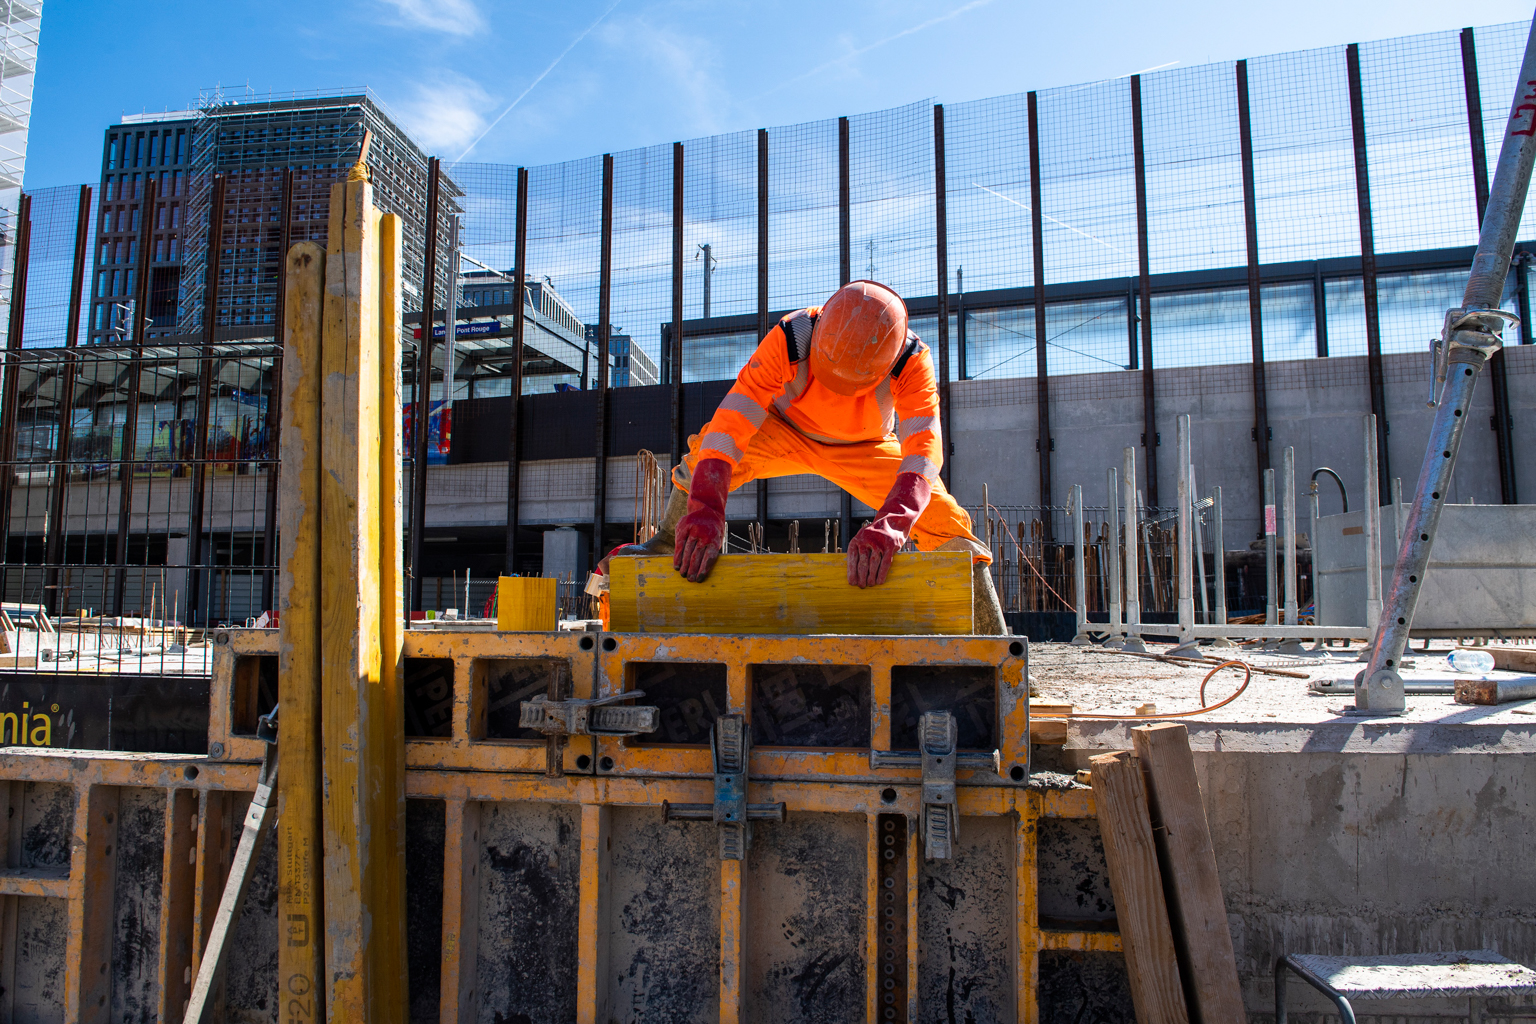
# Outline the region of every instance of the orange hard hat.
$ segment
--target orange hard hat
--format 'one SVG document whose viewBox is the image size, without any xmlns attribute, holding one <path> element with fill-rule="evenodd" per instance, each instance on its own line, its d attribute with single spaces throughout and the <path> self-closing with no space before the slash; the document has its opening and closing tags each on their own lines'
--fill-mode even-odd
<svg viewBox="0 0 1536 1024">
<path fill-rule="evenodd" d="M 837 395 L 853 396 L 872 389 L 888 374 L 904 347 L 908 328 L 907 310 L 902 299 L 890 288 L 872 281 L 860 280 L 844 286 L 830 297 L 819 313 L 812 337 L 809 355 L 811 376 Z"/>
</svg>

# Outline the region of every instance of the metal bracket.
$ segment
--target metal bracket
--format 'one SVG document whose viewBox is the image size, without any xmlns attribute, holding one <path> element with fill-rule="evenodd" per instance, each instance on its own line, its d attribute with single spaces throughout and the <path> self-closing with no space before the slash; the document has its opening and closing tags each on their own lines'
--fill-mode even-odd
<svg viewBox="0 0 1536 1024">
<path fill-rule="evenodd" d="M 565 735 L 635 736 L 656 731 L 659 723 L 659 708 L 655 706 L 616 706 L 618 702 L 644 697 L 644 691 L 636 690 L 594 699 L 551 700 L 545 695 L 539 695 L 520 705 L 520 727 L 536 730 L 548 736 Z"/>
<path fill-rule="evenodd" d="M 720 860 L 744 860 L 750 844 L 750 822 L 756 820 L 784 821 L 787 816 L 785 803 L 747 804 L 747 790 L 751 735 L 744 714 L 720 716 L 711 731 L 715 791 L 713 804 L 663 804 L 664 820 L 712 820 L 718 825 Z"/>
<path fill-rule="evenodd" d="M 923 794 L 923 821 L 925 857 L 930 860 L 949 860 L 953 855 L 953 845 L 957 835 L 958 816 L 956 786 L 958 727 L 950 711 L 928 711 L 921 716 L 919 731 Z"/>
</svg>

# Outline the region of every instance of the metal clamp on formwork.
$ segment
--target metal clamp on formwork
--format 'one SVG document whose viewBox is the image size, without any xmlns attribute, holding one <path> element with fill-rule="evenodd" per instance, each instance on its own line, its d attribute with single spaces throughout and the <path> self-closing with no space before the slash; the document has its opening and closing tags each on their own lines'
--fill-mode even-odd
<svg viewBox="0 0 1536 1024">
<path fill-rule="evenodd" d="M 626 737 L 654 732 L 659 726 L 659 708 L 655 706 L 618 706 L 618 702 L 644 697 L 644 691 L 636 690 L 595 699 L 549 700 L 546 695 L 539 695 L 521 704 L 519 727 L 536 730 L 548 736 L 597 735 Z"/>
<path fill-rule="evenodd" d="M 747 804 L 748 767 L 751 741 L 749 728 L 743 714 L 720 716 L 711 732 L 715 793 L 714 804 L 663 803 L 664 820 L 713 820 L 719 827 L 720 860 L 744 860 L 750 844 L 750 822 L 756 820 L 785 821 L 786 807 L 785 803 Z"/>
<path fill-rule="evenodd" d="M 919 749 L 912 751 L 871 751 L 871 768 L 920 768 L 922 772 L 925 846 L 925 857 L 933 860 L 950 859 L 958 818 L 956 807 L 956 774 L 958 770 L 986 771 L 1001 774 L 999 751 L 958 751 L 958 724 L 950 711 L 928 711 L 921 716 L 919 727 Z"/>
<path fill-rule="evenodd" d="M 546 777 L 557 778 L 564 777 L 564 751 L 569 735 L 612 736 L 621 737 L 639 735 L 655 731 L 659 723 L 659 708 L 655 706 L 615 706 L 620 702 L 644 696 L 644 691 L 636 690 L 594 699 L 570 698 L 564 673 L 560 672 L 550 685 L 551 693 L 536 696 L 520 705 L 519 727 L 541 732 L 546 738 Z"/>
</svg>

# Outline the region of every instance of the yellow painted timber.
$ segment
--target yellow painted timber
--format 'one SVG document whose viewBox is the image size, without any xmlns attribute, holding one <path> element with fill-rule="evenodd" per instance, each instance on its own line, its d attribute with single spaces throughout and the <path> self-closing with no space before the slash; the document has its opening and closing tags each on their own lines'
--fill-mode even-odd
<svg viewBox="0 0 1536 1024">
<path fill-rule="evenodd" d="M 383 567 L 387 545 L 399 540 L 382 536 L 381 463 L 385 457 L 379 403 L 384 386 L 380 350 L 380 225 L 367 182 L 350 180 L 332 186 L 321 347 L 321 662 L 326 987 L 329 1019 L 385 1024 L 403 1021 L 406 1009 L 404 877 L 399 836 L 403 798 L 393 766 L 403 763 L 403 726 L 398 690 L 383 665 L 382 616 L 394 602 L 383 589 L 395 582 Z"/>
<path fill-rule="evenodd" d="M 279 699 L 283 749 L 277 811 L 279 910 L 278 978 L 283 994 L 315 1009 L 315 1020 L 324 1019 L 323 948 L 320 686 L 320 473 L 321 469 L 320 330 L 324 291 L 325 253 L 319 245 L 306 241 L 293 245 L 286 257 L 284 364 L 282 379 L 280 449 L 281 463 L 279 612 Z M 254 743 L 247 756 L 261 756 Z"/>
<path fill-rule="evenodd" d="M 720 863 L 720 924 L 719 1024 L 745 1024 L 745 996 L 744 989 L 746 965 L 745 934 L 745 900 L 743 877 L 744 860 L 722 859 Z"/>
<path fill-rule="evenodd" d="M 554 631 L 557 627 L 557 581 L 553 578 L 503 576 L 499 578 L 497 592 L 497 631 Z"/>
<path fill-rule="evenodd" d="M 722 555 L 704 582 L 690 583 L 673 569 L 671 556 L 613 559 L 610 586 L 611 628 L 616 632 L 647 633 L 911 635 L 928 634 L 969 634 L 973 629 L 970 555 L 963 552 L 899 553 L 884 585 L 862 590 L 847 584 L 847 556 L 832 554 Z"/>
<path fill-rule="evenodd" d="M 577 1024 L 605 1024 L 609 1019 L 607 1006 L 609 925 L 607 906 L 609 883 L 610 809 L 593 803 L 581 806 L 581 871 L 579 887 L 577 1003 Z"/>
</svg>

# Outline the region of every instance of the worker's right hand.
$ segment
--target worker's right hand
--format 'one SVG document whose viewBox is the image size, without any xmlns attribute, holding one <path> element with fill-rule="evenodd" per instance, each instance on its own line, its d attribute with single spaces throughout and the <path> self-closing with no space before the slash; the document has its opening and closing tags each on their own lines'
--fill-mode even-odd
<svg viewBox="0 0 1536 1024">
<path fill-rule="evenodd" d="M 702 459 L 693 468 L 686 515 L 679 521 L 675 533 L 674 568 L 691 582 L 702 582 L 719 556 L 726 532 L 725 506 L 732 473 L 732 465 L 721 459 Z"/>
</svg>

